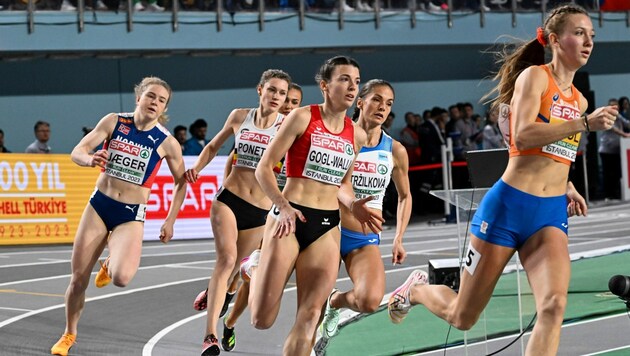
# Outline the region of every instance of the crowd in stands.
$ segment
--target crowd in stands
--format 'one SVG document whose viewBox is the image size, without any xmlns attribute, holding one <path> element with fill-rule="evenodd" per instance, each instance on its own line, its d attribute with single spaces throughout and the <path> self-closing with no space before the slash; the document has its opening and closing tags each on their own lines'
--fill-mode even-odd
<svg viewBox="0 0 630 356">
<path fill-rule="evenodd" d="M 409 9 L 436 13 L 448 11 L 449 7 L 446 0 L 304 0 L 307 11 L 334 11 L 340 7 L 339 1 L 345 12 L 359 11 L 364 12 L 374 11 L 377 1 L 380 9 L 386 10 Z M 486 11 L 511 11 L 511 0 L 477 0 L 452 0 L 451 5 L 453 11 L 478 11 L 482 9 Z M 172 9 L 172 0 L 130 0 L 132 4 L 133 11 L 160 12 Z M 85 9 L 90 11 L 94 10 L 103 11 L 125 11 L 128 5 L 125 0 L 85 0 Z M 77 0 L 33 0 L 36 10 L 47 10 L 76 11 L 78 6 Z M 179 0 L 179 9 L 185 11 L 216 11 L 218 0 Z M 224 0 L 223 9 L 229 12 L 240 11 L 258 11 L 259 7 L 258 0 Z M 294 10 L 299 8 L 299 0 L 265 0 L 265 8 L 271 11 L 280 10 Z M 26 10 L 28 0 L 0 0 L 0 10 Z M 517 0 L 517 11 L 524 11 L 540 9 L 543 0 Z M 576 0 L 576 3 L 588 9 L 596 9 L 597 3 L 590 0 Z M 546 0 L 549 7 L 564 1 L 556 0 Z"/>
</svg>

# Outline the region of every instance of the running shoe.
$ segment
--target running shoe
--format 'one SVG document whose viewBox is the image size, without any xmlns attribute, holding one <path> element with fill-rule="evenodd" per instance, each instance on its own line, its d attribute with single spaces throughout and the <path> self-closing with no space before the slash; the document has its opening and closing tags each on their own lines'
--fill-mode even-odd
<svg viewBox="0 0 630 356">
<path fill-rule="evenodd" d="M 229 293 L 231 292 L 226 292 L 226 294 L 223 306 L 222 307 L 219 317 L 222 317 L 227 313 L 229 306 L 230 303 L 236 293 L 237 292 Z"/>
<path fill-rule="evenodd" d="M 206 309 L 207 307 L 207 295 L 208 289 L 203 290 L 205 291 L 200 292 L 193 302 L 193 307 L 195 310 L 202 311 Z"/>
<path fill-rule="evenodd" d="M 54 355 L 67 356 L 70 349 L 76 342 L 76 335 L 68 333 L 64 333 L 61 337 L 57 342 L 51 349 L 51 354 Z"/>
<path fill-rule="evenodd" d="M 324 356 L 326 353 L 326 349 L 330 340 L 331 339 L 325 338 L 322 335 L 316 343 L 313 349 L 316 356 Z"/>
<path fill-rule="evenodd" d="M 208 334 L 204 339 L 201 356 L 215 356 L 220 354 L 220 350 L 218 342 L 218 340 L 214 334 Z"/>
<path fill-rule="evenodd" d="M 414 270 L 409 276 L 405 282 L 393 292 L 388 302 L 388 312 L 390 320 L 395 324 L 401 323 L 408 313 L 411 308 L 409 297 L 411 287 L 420 284 L 427 284 L 428 278 L 427 273 L 421 270 Z"/>
<path fill-rule="evenodd" d="M 102 288 L 108 285 L 111 281 L 112 280 L 110 276 L 109 277 L 108 266 L 110 256 L 108 256 L 104 262 L 99 262 L 101 266 L 101 267 L 95 278 L 95 284 L 97 288 Z"/>
<path fill-rule="evenodd" d="M 259 263 L 261 250 L 256 248 L 250 255 L 251 256 L 246 257 L 241 260 L 240 269 L 241 278 L 246 282 L 248 282 L 251 280 L 252 270 L 253 267 L 257 267 Z"/>
<path fill-rule="evenodd" d="M 221 344 L 224 350 L 228 352 L 234 349 L 236 340 L 235 331 L 235 327 L 231 328 L 227 327 L 227 326 L 224 318 L 223 323 L 223 335 L 221 340 Z"/>
<path fill-rule="evenodd" d="M 332 295 L 339 291 L 334 288 L 327 299 L 325 312 L 324 317 L 322 324 L 322 338 L 330 339 L 338 333 L 338 328 L 340 310 L 336 308 L 333 308 L 330 303 Z"/>
</svg>

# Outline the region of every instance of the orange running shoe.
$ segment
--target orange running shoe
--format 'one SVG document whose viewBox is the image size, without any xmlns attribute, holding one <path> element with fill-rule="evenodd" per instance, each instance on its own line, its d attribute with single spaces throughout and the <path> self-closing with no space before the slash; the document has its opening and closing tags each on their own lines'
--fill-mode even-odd
<svg viewBox="0 0 630 356">
<path fill-rule="evenodd" d="M 109 284 L 112 280 L 109 274 L 107 265 L 108 265 L 110 257 L 108 256 L 104 262 L 99 262 L 101 266 L 101 267 L 95 278 L 95 284 L 97 288 L 102 288 Z"/>
<path fill-rule="evenodd" d="M 67 356 L 70 349 L 76 342 L 76 334 L 66 333 L 61 336 L 61 337 L 57 343 L 51 348 L 51 354 L 54 355 Z"/>
</svg>

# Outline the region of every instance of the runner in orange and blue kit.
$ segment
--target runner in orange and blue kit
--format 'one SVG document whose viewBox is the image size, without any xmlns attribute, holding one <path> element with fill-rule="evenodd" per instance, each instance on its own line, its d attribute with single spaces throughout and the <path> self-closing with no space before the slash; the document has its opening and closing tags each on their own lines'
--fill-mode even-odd
<svg viewBox="0 0 630 356">
<path fill-rule="evenodd" d="M 110 114 L 101 119 L 93 131 L 87 134 L 73 150 L 71 156 L 72 160 L 79 165 L 89 167 L 101 167 L 103 171 L 96 183 L 96 188 L 82 216 L 73 245 L 71 281 L 66 292 L 66 332 L 51 349 L 51 354 L 66 355 L 76 340 L 78 322 L 85 303 L 85 293 L 93 267 L 107 244 L 110 254 L 95 278 L 96 287 L 103 287 L 111 282 L 120 287 L 126 286 L 137 272 L 140 262 L 146 206 L 149 196 L 151 184 L 164 158 L 174 178 L 173 198 L 165 221 L 160 230 L 160 240 L 165 243 L 172 239 L 175 219 L 183 201 L 186 189 L 184 177 L 184 164 L 179 143 L 164 127 L 166 108 L 171 96 L 171 88 L 167 83 L 157 77 L 146 77 L 135 87 L 136 109 L 132 114 Z M 90 155 L 92 149 L 105 141 L 103 148 Z"/>
<path fill-rule="evenodd" d="M 525 270 L 536 302 L 537 320 L 527 345 L 526 355 L 553 355 L 557 354 L 564 313 L 566 306 L 571 264 L 568 249 L 568 216 L 587 214 L 586 202 L 568 180 L 570 163 L 574 160 L 581 132 L 611 129 L 617 115 L 617 108 L 610 106 L 597 108 L 592 114 L 584 115 L 589 103 L 572 84 L 575 73 L 588 61 L 593 49 L 594 28 L 588 13 L 578 5 L 559 5 L 550 11 L 542 27 L 538 28 L 537 37 L 516 47 L 514 52 L 506 52 L 496 78 L 500 82 L 490 94 L 499 94 L 493 101 L 494 108 L 509 104 L 509 124 L 510 156 L 507 167 L 501 178 L 484 197 L 472 221 L 470 243 L 465 254 L 460 286 L 458 293 L 443 285 L 426 285 L 426 272 L 414 271 L 403 285 L 394 291 L 387 306 L 393 323 L 400 323 L 413 305 L 420 304 L 458 329 L 468 330 L 475 324 L 486 305 L 505 266 L 516 251 Z M 550 63 L 544 63 L 544 48 L 549 48 L 552 54 Z"/>
</svg>

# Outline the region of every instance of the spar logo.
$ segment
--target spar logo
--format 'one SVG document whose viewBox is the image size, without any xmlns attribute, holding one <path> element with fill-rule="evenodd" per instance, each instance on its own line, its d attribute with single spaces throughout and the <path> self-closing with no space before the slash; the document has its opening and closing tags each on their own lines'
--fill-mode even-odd
<svg viewBox="0 0 630 356">
<path fill-rule="evenodd" d="M 217 176 L 213 175 L 201 175 L 195 183 L 187 184 L 185 197 L 179 213 L 177 219 L 198 218 L 209 218 L 213 199 L 218 191 L 219 187 Z M 173 177 L 169 175 L 158 175 L 153 182 L 147 206 L 146 218 L 160 220 L 166 218 L 169 209 L 172 202 L 174 185 Z"/>
<path fill-rule="evenodd" d="M 372 173 L 376 173 L 377 169 L 377 165 L 373 163 L 369 162 L 361 161 L 355 161 L 354 168 L 355 171 L 360 172 Z"/>
<path fill-rule="evenodd" d="M 113 150 L 123 152 L 133 156 L 139 157 L 143 159 L 147 159 L 150 155 L 150 150 L 136 146 L 132 144 L 117 140 L 112 140 L 109 144 L 109 148 Z"/>
<path fill-rule="evenodd" d="M 347 143 L 347 142 L 335 137 L 331 137 L 319 135 L 312 135 L 311 137 L 312 145 L 341 153 L 345 153 L 349 155 L 354 155 L 354 150 L 351 144 Z"/>
<path fill-rule="evenodd" d="M 263 134 L 251 131 L 245 129 L 241 131 L 240 139 L 246 141 L 255 142 L 265 144 L 269 144 L 271 137 L 268 135 Z"/>
<path fill-rule="evenodd" d="M 385 165 L 381 164 L 379 164 L 377 169 L 379 174 L 384 175 L 386 175 L 388 173 L 388 169 Z"/>
<path fill-rule="evenodd" d="M 565 120 L 572 120 L 576 119 L 580 117 L 580 111 L 573 106 L 562 103 L 553 104 L 551 108 L 551 116 Z"/>
</svg>

